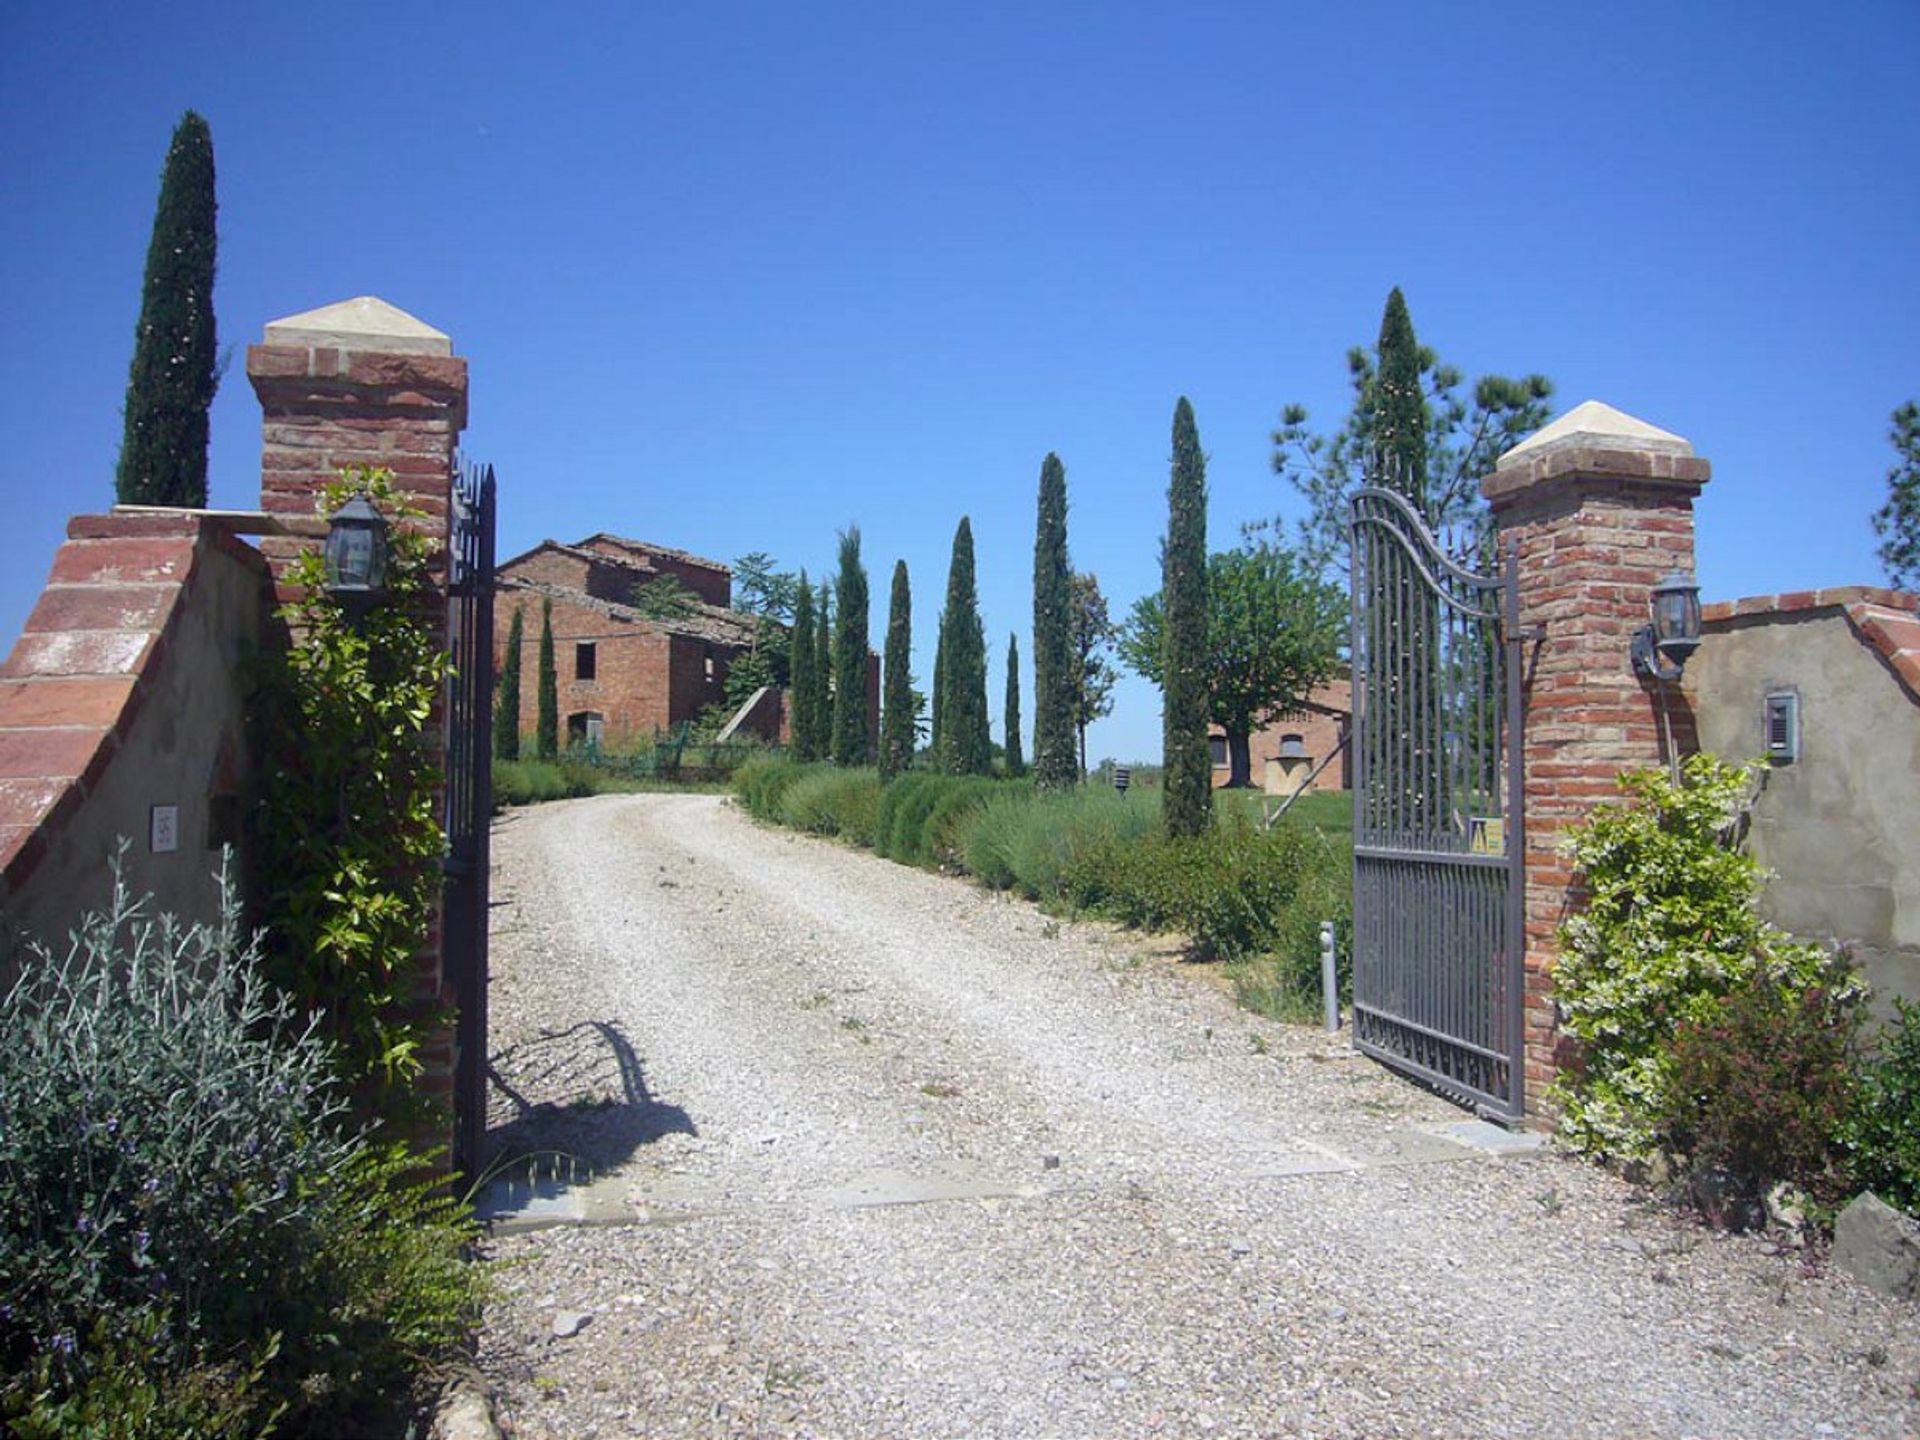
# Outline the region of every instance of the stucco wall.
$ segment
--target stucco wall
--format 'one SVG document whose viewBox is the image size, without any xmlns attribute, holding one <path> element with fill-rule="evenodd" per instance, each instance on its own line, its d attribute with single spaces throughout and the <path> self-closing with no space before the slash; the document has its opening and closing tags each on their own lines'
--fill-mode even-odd
<svg viewBox="0 0 1920 1440">
<path fill-rule="evenodd" d="M 1806 938 L 1849 941 L 1885 1007 L 1888 995 L 1920 1000 L 1920 705 L 1884 652 L 1843 603 L 1762 608 L 1743 602 L 1711 611 L 1703 643 L 1686 670 L 1686 686 L 1703 747 L 1732 760 L 1765 755 L 1763 701 L 1770 690 L 1791 690 L 1800 696 L 1800 754 L 1792 763 L 1770 765 L 1752 818 L 1751 847 L 1757 858 L 1776 874 L 1765 895 L 1764 909 L 1778 925 Z"/>
<path fill-rule="evenodd" d="M 243 709 L 244 665 L 256 652 L 272 597 L 266 563 L 256 551 L 197 517 L 77 518 L 54 564 L 53 577 L 4 670 L 4 796 L 10 823 L 0 910 L 10 936 L 31 935 L 59 944 L 83 911 L 103 906 L 111 888 L 106 862 L 125 837 L 127 881 L 135 894 L 151 892 L 155 908 L 198 922 L 218 918 L 220 845 L 240 842 L 250 768 Z M 155 807 L 173 807 L 172 850 L 155 848 Z"/>
</svg>

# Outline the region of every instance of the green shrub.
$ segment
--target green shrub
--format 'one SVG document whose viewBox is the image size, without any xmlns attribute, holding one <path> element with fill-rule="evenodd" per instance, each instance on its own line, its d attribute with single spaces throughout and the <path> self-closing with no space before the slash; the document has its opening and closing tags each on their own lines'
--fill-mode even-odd
<svg viewBox="0 0 1920 1440">
<path fill-rule="evenodd" d="M 1765 973 L 1703 1007 L 1705 1014 L 1683 1021 L 1673 1034 L 1666 1106 L 1654 1125 L 1669 1150 L 1684 1158 L 1690 1174 L 1719 1173 L 1714 1184 L 1694 1187 L 1714 1224 L 1738 1221 L 1729 1204 L 1758 1213 L 1760 1198 L 1774 1181 L 1790 1182 L 1827 1207 L 1846 1199 L 1840 1138 L 1849 1110 L 1854 1085 L 1849 1055 L 1859 1024 L 1858 991 L 1843 967 L 1835 966 L 1832 985 L 1787 989 Z"/>
<path fill-rule="evenodd" d="M 1883 1200 L 1920 1217 L 1920 1007 L 1896 1000 L 1896 1018 L 1880 1038 L 1878 1049 L 1859 1064 L 1853 1105 L 1843 1135 L 1856 1185 L 1873 1190 Z"/>
<path fill-rule="evenodd" d="M 762 821 L 779 823 L 780 809 L 786 790 L 805 774 L 816 768 L 781 756 L 753 760 L 736 772 L 733 782 L 735 794 L 749 814 Z"/>
<path fill-rule="evenodd" d="M 991 830 L 976 843 L 997 853 L 1010 873 L 1009 884 L 1031 899 L 1060 900 L 1080 908 L 1094 908 L 1069 894 L 1067 876 L 1078 858 L 1097 850 L 1122 851 L 1145 840 L 1157 827 L 1157 807 L 1145 797 L 1124 798 L 1111 790 L 1084 788 L 1038 796 L 1025 808 L 998 810 Z"/>
<path fill-rule="evenodd" d="M 928 811 L 923 828 L 923 840 L 919 846 L 933 863 L 945 866 L 964 865 L 964 827 L 993 798 L 1004 793 L 1031 793 L 1031 782 L 977 776 L 951 777 Z"/>
<path fill-rule="evenodd" d="M 953 777 L 935 773 L 907 775 L 899 782 L 907 788 L 893 813 L 888 839 L 888 857 L 905 864 L 922 866 L 931 865 L 933 858 L 927 824 L 931 811 L 953 783 Z"/>
<path fill-rule="evenodd" d="M 910 771 L 893 778 L 883 789 L 876 812 L 874 850 L 881 856 L 906 862 L 907 835 L 910 828 L 916 830 L 925 812 L 919 808 L 921 797 L 929 796 L 938 776 L 924 772 Z M 917 811 L 916 818 L 910 821 L 906 818 L 911 807 Z M 931 797 L 925 802 L 930 807 Z"/>
<path fill-rule="evenodd" d="M 234 909 L 214 928 L 148 919 L 117 882 L 111 909 L 85 919 L 64 956 L 32 952 L 0 1008 L 0 1283 L 0 1419 L 17 1435 L 256 1434 L 284 1409 L 287 1423 L 354 1415 L 461 1338 L 481 1282 L 460 1260 L 473 1229 L 462 1211 L 408 1192 L 396 1177 L 419 1162 L 402 1150 L 375 1150 L 344 1130 L 331 1049 L 290 1000 L 259 978 L 257 951 L 238 947 Z"/>
<path fill-rule="evenodd" d="M 1577 1148 L 1617 1158 L 1643 1158 L 1659 1147 L 1661 1118 L 1673 1112 L 1671 1035 L 1681 1026 L 1714 1024 L 1723 999 L 1750 984 L 1768 983 L 1789 997 L 1829 983 L 1829 959 L 1819 947 L 1793 941 L 1758 917 L 1756 902 L 1764 877 L 1757 863 L 1731 843 L 1754 783 L 1751 767 L 1731 766 L 1703 753 L 1689 758 L 1677 783 L 1661 768 L 1624 773 L 1618 782 L 1635 803 L 1599 806 L 1569 840 L 1568 850 L 1585 880 L 1587 903 L 1561 930 L 1562 953 L 1554 973 L 1555 1000 L 1576 1050 L 1550 1091 L 1561 1112 L 1561 1131 Z"/>
<path fill-rule="evenodd" d="M 783 824 L 815 834 L 841 836 L 857 844 L 871 844 L 880 798 L 880 784 L 876 770 L 821 764 L 812 766 L 785 789 L 779 804 L 778 817 Z"/>
</svg>

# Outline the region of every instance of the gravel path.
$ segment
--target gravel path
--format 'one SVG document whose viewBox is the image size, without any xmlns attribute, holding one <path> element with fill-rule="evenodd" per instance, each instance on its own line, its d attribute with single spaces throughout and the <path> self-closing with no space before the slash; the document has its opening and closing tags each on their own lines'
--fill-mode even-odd
<svg viewBox="0 0 1920 1440">
<path fill-rule="evenodd" d="M 611 796 L 511 812 L 495 829 L 494 1032 L 497 1137 L 562 1150 L 593 1173 L 618 1222 L 497 1237 L 504 1295 L 487 1313 L 480 1358 L 519 1437 L 732 1436 L 1910 1436 L 1920 1429 L 1920 1317 L 1756 1237 L 1717 1237 L 1684 1224 L 1593 1167 L 1545 1151 L 1499 1157 L 1439 1138 L 1463 1113 L 1351 1055 L 1343 1040 L 1250 1018 L 1203 977 L 1147 953 L 1141 937 L 1051 921 L 1031 908 L 836 846 L 758 827 L 714 796 Z"/>
</svg>

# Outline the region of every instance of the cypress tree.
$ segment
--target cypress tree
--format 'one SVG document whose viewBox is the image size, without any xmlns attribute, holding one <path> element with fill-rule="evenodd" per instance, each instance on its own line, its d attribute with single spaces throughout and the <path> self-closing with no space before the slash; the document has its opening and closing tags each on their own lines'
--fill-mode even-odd
<svg viewBox="0 0 1920 1440">
<path fill-rule="evenodd" d="M 1024 774 L 1026 769 L 1021 744 L 1019 671 L 1019 657 L 1016 634 L 1010 633 L 1007 657 L 1004 722 L 1006 769 L 1007 776 L 1016 778 Z"/>
<path fill-rule="evenodd" d="M 817 761 L 829 758 L 833 712 L 831 695 L 833 678 L 831 582 L 824 578 L 819 587 L 815 611 L 814 638 L 814 661 L 811 673 L 811 695 L 809 701 L 813 742 L 810 758 Z"/>
<path fill-rule="evenodd" d="M 502 673 L 499 679 L 497 702 L 494 718 L 493 747 L 495 758 L 510 761 L 518 761 L 520 753 L 521 674 L 523 663 L 523 609 L 516 608 L 511 619 Z"/>
<path fill-rule="evenodd" d="M 1374 383 L 1373 454 L 1381 474 L 1379 482 L 1399 491 L 1431 525 L 1433 518 L 1428 514 L 1427 437 L 1429 414 L 1421 384 L 1419 348 L 1404 296 L 1398 287 L 1392 289 L 1385 305 L 1378 344 L 1378 367 Z"/>
<path fill-rule="evenodd" d="M 911 763 L 914 747 L 914 720 L 910 670 L 911 608 L 908 568 L 903 560 L 898 560 L 893 572 L 888 625 L 884 656 L 882 737 L 878 755 L 883 780 L 902 773 Z"/>
<path fill-rule="evenodd" d="M 551 761 L 558 755 L 557 673 L 551 619 L 551 599 L 543 600 L 543 621 L 538 656 L 537 724 L 536 745 L 538 758 Z"/>
<path fill-rule="evenodd" d="M 1403 717 L 1389 743 L 1396 751 L 1395 766 L 1408 786 L 1399 801 L 1410 825 L 1422 829 L 1446 811 L 1443 762 L 1430 743 L 1435 730 L 1430 679 L 1440 664 L 1438 596 L 1411 574 L 1402 576 L 1389 603 L 1397 620 L 1387 628 L 1377 653 L 1380 713 Z M 1373 443 L 1379 483 L 1401 493 L 1430 527 L 1440 519 L 1429 510 L 1427 459 L 1428 409 L 1421 389 L 1419 348 L 1403 294 L 1396 286 L 1390 293 L 1383 312 L 1374 392 Z"/>
<path fill-rule="evenodd" d="M 1211 770 L 1208 737 L 1209 699 L 1207 676 L 1208 594 L 1205 463 L 1190 402 L 1181 396 L 1174 415 L 1168 529 L 1163 549 L 1163 723 L 1164 731 L 1163 820 L 1169 835 L 1198 835 L 1207 828 L 1211 799 Z"/>
<path fill-rule="evenodd" d="M 813 708 L 813 671 L 815 663 L 814 610 L 812 589 L 803 570 L 800 574 L 790 635 L 789 680 L 790 745 L 796 760 L 808 761 L 818 758 L 817 728 Z"/>
<path fill-rule="evenodd" d="M 1047 454 L 1040 475 L 1034 561 L 1034 611 L 1033 634 L 1035 675 L 1034 764 L 1036 784 L 1043 789 L 1062 789 L 1076 784 L 1081 771 L 1075 756 L 1070 605 L 1071 575 L 1067 542 L 1067 504 L 1064 466 L 1055 454 Z"/>
<path fill-rule="evenodd" d="M 869 732 L 868 703 L 868 657 L 869 641 L 868 578 L 860 559 L 860 535 L 855 525 L 840 534 L 839 569 L 836 581 L 836 606 L 837 624 L 834 639 L 832 758 L 838 765 L 851 766 L 871 762 L 875 738 Z"/>
<path fill-rule="evenodd" d="M 984 631 L 978 610 L 974 549 L 969 518 L 963 516 L 956 530 L 951 557 L 944 628 L 945 640 L 944 706 L 942 731 L 944 768 L 955 774 L 988 774 L 992 765 L 988 717 Z"/>
<path fill-rule="evenodd" d="M 216 208 L 214 157 L 209 127 L 201 116 L 188 110 L 175 129 L 166 159 L 147 260 L 124 412 L 123 441 L 117 465 L 116 492 L 120 503 L 205 507 L 207 497 L 208 412 L 218 383 L 216 331 L 212 297 L 216 258 Z"/>
<path fill-rule="evenodd" d="M 932 681 L 929 750 L 937 769 L 944 763 L 943 736 L 946 653 L 946 615 L 943 609 L 939 619 L 935 661 Z"/>
</svg>

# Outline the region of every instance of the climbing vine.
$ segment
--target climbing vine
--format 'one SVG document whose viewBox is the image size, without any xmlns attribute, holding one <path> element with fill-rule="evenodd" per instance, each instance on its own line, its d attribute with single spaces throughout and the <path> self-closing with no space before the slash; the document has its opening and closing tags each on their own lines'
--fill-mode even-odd
<svg viewBox="0 0 1920 1440">
<path fill-rule="evenodd" d="M 434 806 L 438 772 L 427 730 L 449 664 L 433 620 L 428 541 L 408 521 L 426 517 L 397 497 L 390 472 L 354 468 L 326 487 L 320 511 L 329 518 L 355 494 L 363 494 L 392 521 L 386 600 L 353 617 L 325 589 L 322 557 L 310 551 L 296 561 L 286 578 L 296 595 L 279 610 L 293 643 L 264 663 L 255 733 L 265 737 L 262 784 L 254 831 L 270 976 L 322 1016 L 346 1078 L 368 1106 L 391 1113 L 401 1085 L 421 1073 L 420 1044 L 438 1012 L 416 995 L 415 962 L 432 925 L 444 839 Z"/>
</svg>

